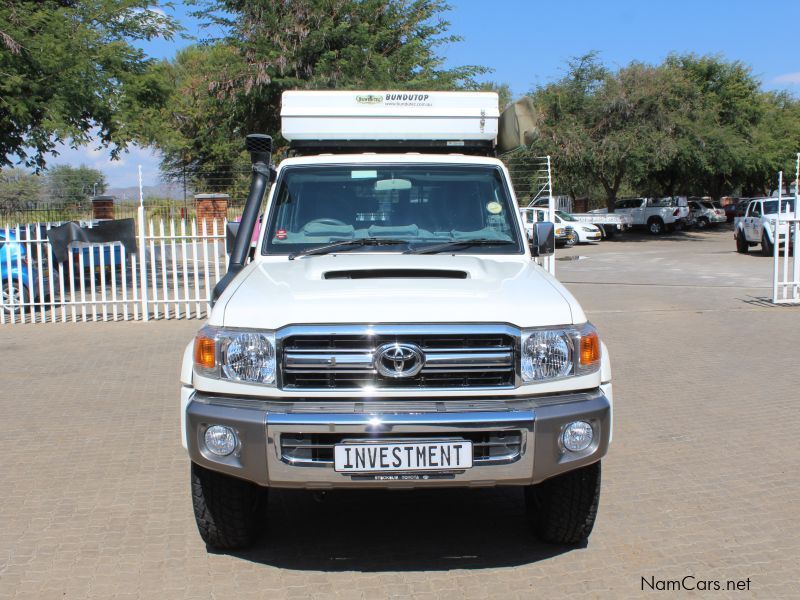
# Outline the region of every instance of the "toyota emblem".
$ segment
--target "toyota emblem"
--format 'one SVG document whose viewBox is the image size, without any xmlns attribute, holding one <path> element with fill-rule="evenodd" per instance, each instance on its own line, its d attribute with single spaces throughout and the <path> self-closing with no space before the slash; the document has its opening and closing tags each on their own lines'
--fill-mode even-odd
<svg viewBox="0 0 800 600">
<path fill-rule="evenodd" d="M 417 375 L 423 368 L 425 361 L 424 355 L 418 345 L 405 343 L 389 343 L 378 348 L 374 356 L 374 365 L 379 374 L 389 378 L 408 378 Z"/>
</svg>

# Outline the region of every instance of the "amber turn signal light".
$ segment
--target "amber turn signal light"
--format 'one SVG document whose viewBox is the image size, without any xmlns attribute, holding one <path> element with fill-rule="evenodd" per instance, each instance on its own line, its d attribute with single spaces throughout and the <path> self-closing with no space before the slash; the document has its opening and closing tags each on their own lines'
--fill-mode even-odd
<svg viewBox="0 0 800 600">
<path fill-rule="evenodd" d="M 213 338 L 197 336 L 194 343 L 194 362 L 196 366 L 205 369 L 214 369 L 216 365 L 215 354 L 215 342 Z"/>
<path fill-rule="evenodd" d="M 580 347 L 580 362 L 583 366 L 594 364 L 600 360 L 601 352 L 599 336 L 595 331 L 590 331 L 581 336 Z"/>
</svg>

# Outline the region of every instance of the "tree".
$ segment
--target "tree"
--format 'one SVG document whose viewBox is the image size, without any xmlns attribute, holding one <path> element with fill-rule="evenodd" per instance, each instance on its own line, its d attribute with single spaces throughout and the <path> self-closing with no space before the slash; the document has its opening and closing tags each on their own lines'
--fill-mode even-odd
<svg viewBox="0 0 800 600">
<path fill-rule="evenodd" d="M 474 78 L 488 70 L 474 66 L 445 68 L 438 49 L 460 39 L 447 33 L 449 25 L 442 15 L 448 7 L 440 0 L 211 0 L 200 3 L 199 15 L 207 21 L 222 26 L 229 34 L 209 47 L 191 49 L 180 55 L 171 68 L 176 87 L 164 112 L 164 134 L 157 142 L 164 155 L 164 172 L 176 178 L 187 168 L 192 178 L 203 179 L 236 172 L 245 134 L 252 132 L 267 132 L 279 139 L 281 92 L 290 89 L 453 89 L 478 87 Z"/>
<path fill-rule="evenodd" d="M 42 191 L 42 182 L 40 177 L 18 168 L 0 169 L 0 213 L 8 214 L 18 210 L 38 201 Z"/>
<path fill-rule="evenodd" d="M 14 158 L 38 169 L 45 166 L 45 155 L 53 150 L 57 142 L 67 141 L 77 146 L 96 138 L 116 156 L 132 141 L 149 135 L 149 109 L 164 102 L 167 91 L 150 71 L 152 63 L 132 42 L 151 39 L 158 36 L 171 37 L 178 26 L 157 9 L 158 3 L 144 0 L 46 0 L 39 2 L 19 0 L 5 0 L 0 7 L 0 165 L 10 164 Z"/>
<path fill-rule="evenodd" d="M 688 110 L 678 115 L 679 125 L 676 129 L 675 141 L 677 151 L 671 160 L 651 177 L 664 183 L 669 193 L 708 195 L 718 198 L 731 193 L 764 167 L 762 158 L 754 148 L 755 131 L 763 119 L 765 109 L 764 95 L 760 90 L 760 85 L 747 66 L 737 61 L 726 61 L 717 56 L 698 56 L 690 54 L 669 56 L 662 69 L 684 79 L 690 84 L 685 90 L 686 98 L 691 100 Z"/>
<path fill-rule="evenodd" d="M 51 202 L 62 203 L 79 204 L 89 200 L 93 195 L 105 193 L 106 187 L 106 179 L 101 171 L 82 165 L 77 168 L 66 165 L 58 165 L 49 169 L 47 175 L 47 195 Z"/>
<path fill-rule="evenodd" d="M 785 194 L 789 192 L 789 187 L 796 174 L 797 152 L 800 152 L 800 101 L 785 92 L 767 92 L 762 95 L 763 115 L 752 134 L 752 144 L 750 149 L 747 174 L 742 184 L 742 195 L 749 196 L 768 194 L 777 189 L 777 171 L 784 171 Z"/>
<path fill-rule="evenodd" d="M 686 105 L 683 96 L 685 81 L 664 70 L 635 62 L 613 74 L 597 61 L 596 55 L 590 54 L 571 61 L 568 74 L 561 80 L 534 90 L 533 99 L 539 113 L 539 136 L 534 145 L 535 153 L 552 155 L 558 173 L 568 172 L 567 188 L 572 191 L 587 190 L 598 184 L 602 188 L 609 211 L 613 211 L 619 190 L 627 180 L 640 180 L 669 162 L 675 153 L 674 134 L 680 114 L 685 111 Z"/>
</svg>

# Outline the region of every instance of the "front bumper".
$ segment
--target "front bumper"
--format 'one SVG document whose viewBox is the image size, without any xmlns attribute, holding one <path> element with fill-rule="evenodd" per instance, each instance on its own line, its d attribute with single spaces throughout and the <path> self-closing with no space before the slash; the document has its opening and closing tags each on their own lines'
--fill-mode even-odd
<svg viewBox="0 0 800 600">
<path fill-rule="evenodd" d="M 604 391 L 610 395 L 610 383 L 600 389 L 572 394 L 487 399 L 473 398 L 421 401 L 324 401 L 312 399 L 294 402 L 278 402 L 215 396 L 192 392 L 186 405 L 185 430 L 187 448 L 192 461 L 205 467 L 271 487 L 322 489 L 334 488 L 529 485 L 598 460 L 607 452 L 611 431 L 611 405 Z M 314 440 L 373 439 L 389 440 L 404 439 L 436 440 L 445 438 L 473 439 L 476 435 L 518 440 L 513 452 L 474 461 L 473 468 L 453 472 L 418 474 L 388 481 L 371 476 L 356 476 L 335 472 L 331 461 L 298 459 L 287 450 L 289 442 L 296 448 L 298 438 L 314 444 Z M 213 424 L 227 425 L 237 432 L 241 444 L 234 453 L 226 457 L 214 456 L 204 447 L 204 431 Z M 574 453 L 562 449 L 560 439 L 564 427 L 575 419 L 590 422 L 595 433 L 593 442 L 585 451 Z"/>
</svg>

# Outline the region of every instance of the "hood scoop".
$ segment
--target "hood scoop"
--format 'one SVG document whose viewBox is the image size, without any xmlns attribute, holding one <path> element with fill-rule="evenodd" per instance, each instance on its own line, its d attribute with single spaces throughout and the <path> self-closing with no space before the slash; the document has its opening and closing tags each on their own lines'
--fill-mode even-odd
<svg viewBox="0 0 800 600">
<path fill-rule="evenodd" d="M 382 268 L 378 269 L 361 269 L 329 271 L 324 273 L 323 278 L 326 279 L 465 279 L 469 276 L 466 271 L 456 270 L 432 269 L 392 268 Z"/>
</svg>

